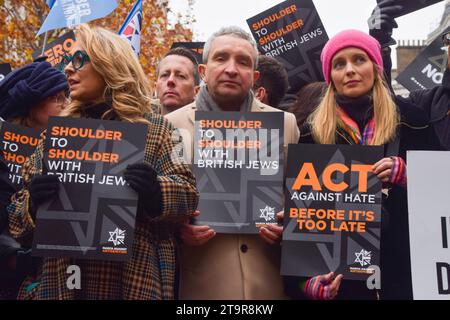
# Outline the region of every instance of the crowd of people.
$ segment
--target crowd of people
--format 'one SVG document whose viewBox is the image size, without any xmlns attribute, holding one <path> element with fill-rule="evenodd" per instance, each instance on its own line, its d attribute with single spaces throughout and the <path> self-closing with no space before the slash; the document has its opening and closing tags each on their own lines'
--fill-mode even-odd
<svg viewBox="0 0 450 320">
<path fill-rule="evenodd" d="M 396 8 L 382 2 L 378 24 L 372 25 L 369 34 L 355 30 L 345 30 L 332 37 L 322 50 L 321 58 L 324 81 L 307 84 L 299 90 L 294 100 L 288 97 L 288 75 L 282 64 L 273 58 L 260 55 L 252 35 L 237 27 L 225 27 L 212 34 L 205 44 L 201 65 L 190 50 L 180 47 L 169 50 L 158 63 L 155 95 L 130 45 L 121 37 L 104 29 L 81 25 L 76 30 L 76 44 L 56 69 L 42 59 L 11 72 L 0 84 L 0 117 L 5 121 L 42 130 L 44 140 L 49 115 L 143 123 L 148 126 L 144 162 L 128 166 L 123 176 L 139 197 L 132 257 L 126 262 L 120 262 L 58 258 L 35 258 L 30 254 L 37 208 L 57 194 L 60 183 L 57 176 L 43 174 L 43 139 L 22 170 L 23 188 L 9 183 L 7 166 L 0 162 L 0 299 L 323 299 L 412 299 L 408 225 L 406 151 L 411 150 L 450 150 L 450 53 L 442 84 L 432 89 L 412 92 L 408 98 L 396 96 L 392 89 L 390 51 Z M 203 215 L 197 208 L 199 196 L 192 170 L 187 163 L 173 159 L 174 148 L 181 142 L 188 157 L 192 159 L 193 141 L 187 137 L 174 141 L 174 131 L 193 136 L 196 111 L 215 112 L 282 112 L 284 117 L 284 145 L 302 143 L 384 146 L 384 156 L 373 165 L 373 171 L 389 192 L 382 198 L 381 268 L 382 290 L 369 290 L 364 282 L 348 281 L 337 273 L 319 274 L 311 278 L 281 277 L 280 270 L 282 224 L 262 226 L 256 235 L 218 233 L 209 225 L 194 225 L 191 219 Z M 81 290 L 67 288 L 67 267 L 75 264 L 81 268 Z M 450 32 L 442 35 L 444 47 L 450 47 Z M 277 218 L 282 221 L 284 213 L 279 211 Z"/>
</svg>

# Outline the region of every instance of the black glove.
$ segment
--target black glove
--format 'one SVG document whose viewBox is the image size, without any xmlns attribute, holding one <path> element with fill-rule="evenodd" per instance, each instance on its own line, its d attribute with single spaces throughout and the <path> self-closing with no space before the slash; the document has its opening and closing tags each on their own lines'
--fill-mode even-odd
<svg viewBox="0 0 450 320">
<path fill-rule="evenodd" d="M 7 227 L 8 221 L 8 216 L 6 208 L 9 205 L 11 197 L 15 191 L 15 190 L 8 177 L 9 173 L 9 170 L 6 164 L 2 161 L 0 161 L 0 233 Z"/>
<path fill-rule="evenodd" d="M 1 208 L 0 206 L 0 233 L 1 233 L 7 228 L 8 224 L 8 214 L 6 209 L 3 205 Z"/>
<path fill-rule="evenodd" d="M 399 15 L 404 8 L 401 4 L 395 3 L 399 1 L 393 0 L 381 0 L 377 5 L 373 11 L 372 14 L 368 20 L 369 34 L 378 40 L 383 48 L 396 44 L 396 41 L 392 37 L 393 29 L 398 27 L 398 26 L 394 18 Z"/>
<path fill-rule="evenodd" d="M 152 217 L 155 217 L 161 214 L 163 209 L 161 188 L 157 178 L 157 173 L 150 165 L 143 163 L 128 165 L 124 173 L 124 177 L 132 188 L 139 194 L 139 202 L 147 213 Z"/>
<path fill-rule="evenodd" d="M 40 260 L 39 258 L 32 257 L 31 253 L 31 249 L 22 249 L 17 252 L 16 257 L 16 274 L 19 280 L 23 281 L 26 276 L 33 276 L 37 274 L 37 271 Z"/>
<path fill-rule="evenodd" d="M 4 263 L 10 256 L 14 254 L 18 251 L 20 250 L 20 244 L 15 241 L 9 234 L 9 232 L 5 232 L 0 234 L 0 265 Z"/>
<path fill-rule="evenodd" d="M 35 210 L 41 205 L 41 204 L 50 199 L 57 194 L 60 182 L 57 176 L 53 175 L 36 175 L 31 181 L 28 188 L 30 195 L 31 200 Z"/>
</svg>

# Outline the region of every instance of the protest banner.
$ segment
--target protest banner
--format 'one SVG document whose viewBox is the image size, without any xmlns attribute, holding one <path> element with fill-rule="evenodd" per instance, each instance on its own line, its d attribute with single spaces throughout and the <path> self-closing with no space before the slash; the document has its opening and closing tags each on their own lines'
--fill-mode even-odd
<svg viewBox="0 0 450 320">
<path fill-rule="evenodd" d="M 284 65 L 288 73 L 290 86 L 296 90 L 300 89 L 303 85 L 317 81 L 323 81 L 322 67 L 320 59 L 320 55 L 323 47 L 328 40 L 328 37 L 321 20 L 312 0 L 287 0 L 247 20 L 247 22 L 262 54 L 274 57 Z"/>
<path fill-rule="evenodd" d="M 41 130 L 36 129 L 13 124 L 6 122 L 2 122 L 0 131 L 1 147 L 1 160 L 7 164 L 10 173 L 9 178 L 11 182 L 18 187 L 22 187 L 22 167 L 32 154 L 40 141 Z"/>
<path fill-rule="evenodd" d="M 410 91 L 428 89 L 438 86 L 442 83 L 444 73 L 448 65 L 447 58 L 447 53 L 443 45 L 441 37 L 437 37 L 431 44 L 422 51 L 419 54 L 399 75 L 396 79 L 403 86 Z M 450 32 L 450 27 L 446 29 Z"/>
<path fill-rule="evenodd" d="M 136 192 L 128 186 L 122 174 L 129 164 L 143 162 L 147 127 L 142 124 L 90 119 L 79 119 L 60 117 L 50 117 L 45 143 L 43 165 L 45 174 L 56 175 L 61 182 L 57 196 L 43 204 L 38 208 L 36 227 L 33 239 L 33 255 L 47 257 L 66 257 L 101 260 L 125 261 L 131 256 L 138 197 Z"/>
<path fill-rule="evenodd" d="M 309 277 L 332 272 L 344 275 L 344 279 L 357 280 L 365 280 L 376 270 L 371 266 L 379 266 L 379 258 L 381 219 L 381 181 L 371 172 L 372 165 L 382 158 L 384 148 L 370 146 L 324 145 L 298 144 L 300 145 L 289 145 L 286 175 L 286 188 L 281 274 L 288 276 L 300 276 Z"/>
<path fill-rule="evenodd" d="M 194 167 L 200 199 L 198 208 L 201 214 L 195 222 L 200 225 L 208 225 L 220 233 L 257 233 L 259 226 L 266 224 L 277 224 L 276 213 L 282 209 L 283 192 L 283 155 L 284 115 L 280 112 L 196 112 L 194 143 Z"/>
<path fill-rule="evenodd" d="M 192 50 L 196 58 L 198 63 L 201 64 L 203 63 L 203 58 L 202 56 L 205 42 L 174 42 L 172 45 L 171 50 L 172 48 L 183 47 Z"/>
<path fill-rule="evenodd" d="M 407 157 L 408 169 L 408 182 L 407 189 L 408 193 L 409 225 L 412 281 L 413 295 L 414 299 L 419 300 L 431 299 L 436 300 L 450 300 L 450 188 L 450 151 L 408 151 Z"/>
<path fill-rule="evenodd" d="M 9 63 L 3 63 L 5 64 L 0 64 L 0 82 L 12 71 Z"/>
<path fill-rule="evenodd" d="M 50 30 L 62 28 L 71 28 L 77 25 L 101 18 L 110 14 L 117 6 L 117 0 L 56 0 L 52 3 L 47 3 L 52 6 L 47 16 L 36 35 L 38 36 Z"/>
<path fill-rule="evenodd" d="M 70 31 L 57 39 L 48 44 L 46 44 L 44 54 L 48 58 L 46 60 L 54 66 L 58 65 L 61 61 L 64 54 L 69 54 L 75 42 L 75 36 L 73 31 Z M 42 52 L 41 48 L 35 51 L 34 51 L 32 55 L 33 59 L 38 58 Z"/>
</svg>

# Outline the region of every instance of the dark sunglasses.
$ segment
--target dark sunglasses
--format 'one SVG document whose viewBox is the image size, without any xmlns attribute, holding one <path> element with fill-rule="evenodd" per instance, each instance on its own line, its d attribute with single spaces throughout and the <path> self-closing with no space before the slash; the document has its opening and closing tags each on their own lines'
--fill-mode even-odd
<svg viewBox="0 0 450 320">
<path fill-rule="evenodd" d="M 74 70 L 77 71 L 83 67 L 87 62 L 91 62 L 89 57 L 85 51 L 78 50 L 72 55 L 66 53 L 62 58 L 61 62 L 59 63 L 58 68 L 62 73 L 68 64 L 72 63 L 72 65 Z"/>
<path fill-rule="evenodd" d="M 450 32 L 447 32 L 447 33 L 443 35 L 443 38 L 442 36 L 444 46 L 450 46 Z"/>
</svg>

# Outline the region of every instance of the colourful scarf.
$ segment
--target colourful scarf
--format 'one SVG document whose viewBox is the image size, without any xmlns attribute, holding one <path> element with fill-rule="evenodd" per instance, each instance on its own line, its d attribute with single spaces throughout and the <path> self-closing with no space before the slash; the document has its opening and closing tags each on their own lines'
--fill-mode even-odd
<svg viewBox="0 0 450 320">
<path fill-rule="evenodd" d="M 370 119 L 370 120 L 366 125 L 362 134 L 362 136 L 358 126 L 355 121 L 351 119 L 348 115 L 342 108 L 338 107 L 337 113 L 340 118 L 342 122 L 342 126 L 339 128 L 341 133 L 345 135 L 348 140 L 354 142 L 354 144 L 363 145 L 370 145 L 374 135 L 374 118 Z M 401 186 L 406 187 L 406 168 L 405 161 L 401 157 L 397 156 L 393 156 L 389 157 L 395 162 L 392 168 L 391 174 L 389 178 L 389 182 L 393 184 L 397 184 Z"/>
<path fill-rule="evenodd" d="M 370 119 L 370 120 L 366 125 L 362 134 L 361 133 L 358 126 L 355 121 L 351 119 L 348 115 L 342 108 L 338 107 L 337 109 L 337 113 L 342 122 L 342 129 L 345 136 L 356 144 L 363 145 L 370 145 L 374 135 L 374 118 Z"/>
</svg>

